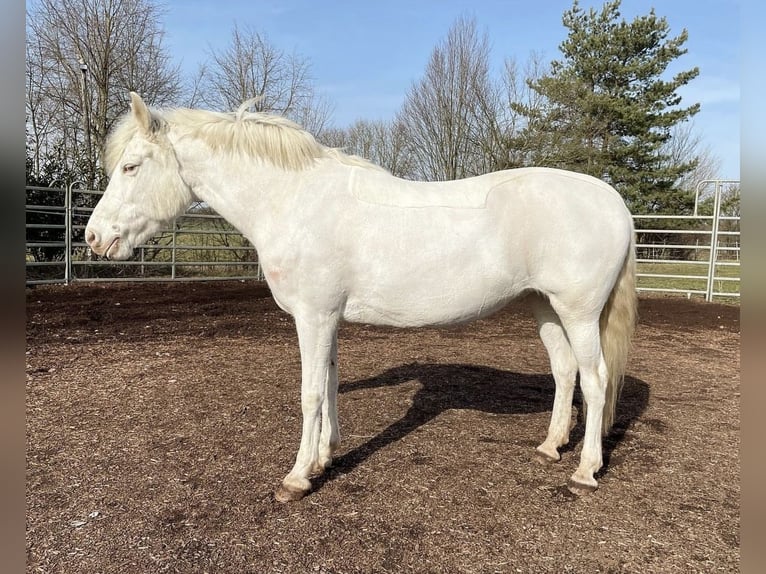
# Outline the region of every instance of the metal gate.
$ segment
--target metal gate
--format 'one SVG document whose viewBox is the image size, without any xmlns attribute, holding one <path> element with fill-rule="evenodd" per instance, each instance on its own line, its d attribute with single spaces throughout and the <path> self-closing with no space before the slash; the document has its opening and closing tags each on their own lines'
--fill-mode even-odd
<svg viewBox="0 0 766 574">
<path fill-rule="evenodd" d="M 697 185 L 693 215 L 633 215 L 638 241 L 637 246 L 638 282 L 638 291 L 682 294 L 688 296 L 704 297 L 708 302 L 717 299 L 738 299 L 740 295 L 740 216 L 722 214 L 722 197 L 726 186 L 740 185 L 738 180 L 706 180 Z M 705 215 L 700 213 L 702 191 L 713 186 L 711 214 Z"/>
</svg>

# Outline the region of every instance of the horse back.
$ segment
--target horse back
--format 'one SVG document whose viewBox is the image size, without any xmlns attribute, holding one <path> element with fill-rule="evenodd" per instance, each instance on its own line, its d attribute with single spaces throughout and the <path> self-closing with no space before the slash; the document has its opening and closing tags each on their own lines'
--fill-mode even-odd
<svg viewBox="0 0 766 574">
<path fill-rule="evenodd" d="M 460 322 L 488 314 L 525 291 L 533 290 L 545 293 L 603 290 L 604 281 L 622 261 L 630 239 L 631 223 L 621 199 L 612 188 L 594 178 L 557 170 L 531 168 L 494 173 L 455 182 L 414 185 L 408 182 L 394 191 L 369 192 L 375 185 L 397 187 L 403 180 L 381 178 L 378 173 L 373 180 L 351 188 L 357 201 L 356 223 L 348 222 L 354 233 L 343 234 L 350 243 L 344 264 L 347 274 L 341 283 L 348 285 L 347 319 L 404 326 Z M 419 196 L 407 201 L 401 200 L 408 192 Z M 438 200 L 439 189 L 445 192 L 446 199 Z M 359 189 L 366 190 L 365 200 L 359 198 Z M 598 293 L 597 300 L 607 295 Z"/>
</svg>

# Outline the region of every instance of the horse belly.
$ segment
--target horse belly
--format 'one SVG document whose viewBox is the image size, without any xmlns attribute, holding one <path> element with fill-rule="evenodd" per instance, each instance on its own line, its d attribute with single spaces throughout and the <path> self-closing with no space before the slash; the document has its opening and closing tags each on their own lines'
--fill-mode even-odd
<svg viewBox="0 0 766 574">
<path fill-rule="evenodd" d="M 350 293 L 342 315 L 346 321 L 398 327 L 414 327 L 459 324 L 487 316 L 498 310 L 525 289 L 523 282 L 504 281 L 485 275 L 468 279 L 453 277 L 439 282 L 419 281 L 414 277 L 408 282 L 397 284 L 382 282 L 366 290 Z"/>
</svg>

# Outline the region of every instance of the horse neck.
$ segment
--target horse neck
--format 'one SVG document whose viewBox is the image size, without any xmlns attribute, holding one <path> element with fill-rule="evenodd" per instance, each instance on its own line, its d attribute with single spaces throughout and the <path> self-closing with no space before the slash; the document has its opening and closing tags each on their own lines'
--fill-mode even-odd
<svg viewBox="0 0 766 574">
<path fill-rule="evenodd" d="M 213 153 L 205 146 L 193 141 L 181 139 L 175 143 L 176 153 L 182 166 L 181 174 L 197 198 L 208 205 L 247 237 L 260 251 L 260 243 L 264 242 L 272 229 L 289 224 L 289 218 L 300 202 L 300 193 L 304 186 L 303 182 L 307 176 L 306 171 L 286 171 L 263 161 L 232 157 L 222 153 Z"/>
</svg>

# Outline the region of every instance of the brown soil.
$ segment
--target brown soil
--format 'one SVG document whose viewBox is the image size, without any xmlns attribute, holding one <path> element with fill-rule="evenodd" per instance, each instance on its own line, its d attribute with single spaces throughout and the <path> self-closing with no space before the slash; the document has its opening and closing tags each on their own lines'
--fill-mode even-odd
<svg viewBox="0 0 766 574">
<path fill-rule="evenodd" d="M 272 493 L 292 464 L 300 436 L 299 357 L 292 320 L 277 308 L 262 285 L 234 282 L 213 284 L 79 285 L 27 290 L 27 571 L 53 573 L 191 573 L 514 572 L 639 573 L 738 572 L 739 564 L 740 463 L 739 458 L 739 308 L 676 298 L 642 298 L 641 315 L 616 426 L 605 444 L 606 466 L 599 474 L 600 489 L 578 500 L 563 487 L 578 462 L 583 430 L 576 399 L 572 440 L 560 463 L 543 466 L 532 461 L 533 450 L 546 433 L 554 393 L 546 355 L 523 303 L 514 305 L 489 319 L 458 328 L 403 331 L 344 324 L 340 336 L 340 419 L 343 442 L 333 469 L 314 483 L 314 491 L 298 503 L 275 503 Z"/>
</svg>

